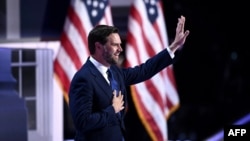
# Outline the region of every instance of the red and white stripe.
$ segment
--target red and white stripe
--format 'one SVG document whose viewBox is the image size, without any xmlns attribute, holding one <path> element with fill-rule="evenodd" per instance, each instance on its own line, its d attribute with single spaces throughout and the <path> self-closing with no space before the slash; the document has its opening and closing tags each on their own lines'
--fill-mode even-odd
<svg viewBox="0 0 250 141">
<path fill-rule="evenodd" d="M 142 83 L 137 84 L 131 87 L 133 100 L 138 113 L 141 120 L 153 141 L 166 141 L 168 138 L 167 131 L 167 118 L 170 114 L 173 109 L 177 107 L 179 103 L 179 99 L 175 84 L 173 73 L 172 66 L 170 66 L 163 70 L 152 78 Z M 142 0 L 135 0 L 131 7 L 129 16 L 127 40 L 126 49 L 127 66 L 133 67 L 144 62 L 149 58 L 156 54 L 167 47 L 168 47 L 168 40 L 161 1 L 157 3 L 159 15 L 156 22 L 153 24 L 151 24 L 147 17 L 146 8 Z"/>
<path fill-rule="evenodd" d="M 96 25 L 92 25 L 92 24 L 89 18 L 87 9 L 84 3 L 80 0 L 72 0 L 70 5 L 69 8 L 65 23 L 63 32 L 60 39 L 61 43 L 57 56 L 54 62 L 54 69 L 56 78 L 64 93 L 64 97 L 68 103 L 68 94 L 70 82 L 72 78 L 75 73 L 83 64 L 86 60 L 89 55 L 89 52 L 87 42 L 87 38 L 89 31 Z M 99 22 L 98 24 L 102 24 L 113 25 L 113 24 L 110 5 L 105 8 L 105 13 L 103 17 Z"/>
</svg>

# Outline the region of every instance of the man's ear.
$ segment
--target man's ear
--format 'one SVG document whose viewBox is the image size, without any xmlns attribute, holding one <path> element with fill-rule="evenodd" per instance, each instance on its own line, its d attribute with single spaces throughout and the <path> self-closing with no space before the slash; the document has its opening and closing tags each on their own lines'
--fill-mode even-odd
<svg viewBox="0 0 250 141">
<path fill-rule="evenodd" d="M 102 44 L 98 43 L 100 42 L 95 42 L 95 46 L 97 50 L 98 49 L 102 48 Z"/>
</svg>

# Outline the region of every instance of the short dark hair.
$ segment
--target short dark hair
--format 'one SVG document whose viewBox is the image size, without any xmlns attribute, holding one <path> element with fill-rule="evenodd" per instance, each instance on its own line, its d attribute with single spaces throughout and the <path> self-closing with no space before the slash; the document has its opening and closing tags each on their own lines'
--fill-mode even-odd
<svg viewBox="0 0 250 141">
<path fill-rule="evenodd" d="M 88 38 L 88 46 L 90 53 L 90 54 L 94 54 L 95 52 L 95 42 L 98 42 L 102 44 L 103 45 L 107 42 L 107 38 L 110 34 L 114 33 L 118 33 L 119 31 L 117 27 L 106 25 L 99 25 L 95 26 L 89 33 Z"/>
</svg>

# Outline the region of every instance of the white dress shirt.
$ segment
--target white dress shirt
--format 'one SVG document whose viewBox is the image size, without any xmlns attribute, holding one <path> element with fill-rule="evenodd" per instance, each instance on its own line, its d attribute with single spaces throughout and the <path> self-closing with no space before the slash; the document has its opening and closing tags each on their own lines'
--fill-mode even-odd
<svg viewBox="0 0 250 141">
<path fill-rule="evenodd" d="M 108 77 L 107 73 L 108 67 L 105 66 L 100 63 L 92 57 L 90 55 L 90 59 L 89 59 L 99 71 L 101 73 L 108 83 L 110 83 L 108 79 Z"/>
</svg>

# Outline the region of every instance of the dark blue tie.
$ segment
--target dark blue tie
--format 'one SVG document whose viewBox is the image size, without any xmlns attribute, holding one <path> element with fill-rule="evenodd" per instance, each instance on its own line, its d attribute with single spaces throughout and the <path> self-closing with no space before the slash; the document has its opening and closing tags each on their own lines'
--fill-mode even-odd
<svg viewBox="0 0 250 141">
<path fill-rule="evenodd" d="M 111 69 L 108 69 L 107 71 L 108 75 L 108 79 L 109 79 L 112 90 L 112 91 L 116 90 L 117 94 L 118 95 L 120 88 L 119 90 L 119 86 L 117 82 L 114 78 L 114 76 Z"/>
<path fill-rule="evenodd" d="M 114 76 L 111 69 L 109 69 L 107 70 L 108 78 L 109 82 L 110 80 L 110 86 L 111 84 L 112 91 L 116 90 L 116 95 L 118 96 L 120 90 L 119 87 L 118 83 L 114 78 Z M 119 111 L 118 115 L 121 116 L 121 114 Z"/>
</svg>

